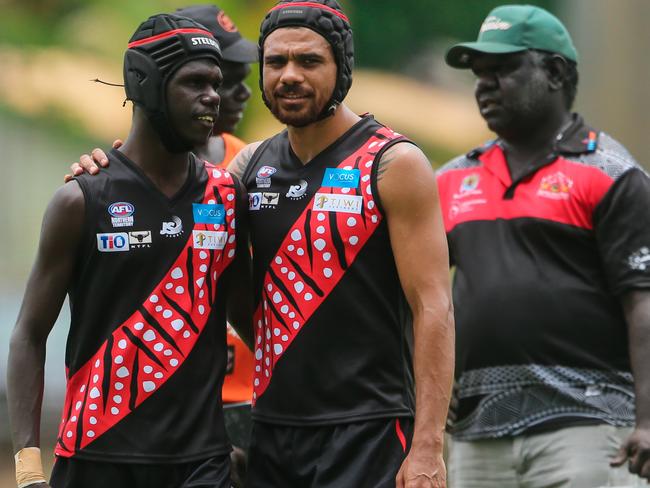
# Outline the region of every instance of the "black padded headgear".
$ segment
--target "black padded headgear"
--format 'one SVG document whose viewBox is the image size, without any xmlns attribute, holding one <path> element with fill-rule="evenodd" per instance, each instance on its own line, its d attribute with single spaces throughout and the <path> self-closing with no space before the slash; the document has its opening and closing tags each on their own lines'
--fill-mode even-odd
<svg viewBox="0 0 650 488">
<path fill-rule="evenodd" d="M 189 142 L 182 140 L 171 127 L 167 112 L 166 87 L 169 80 L 178 68 L 190 61 L 203 58 L 213 59 L 220 66 L 222 57 L 219 44 L 211 33 L 202 25 L 188 18 L 167 14 L 153 15 L 140 25 L 131 38 L 124 59 L 124 80 L 127 99 L 141 107 L 166 148 L 173 153 L 183 152 L 191 149 Z"/>
<path fill-rule="evenodd" d="M 338 68 L 336 85 L 330 99 L 321 113 L 319 119 L 332 115 L 337 107 L 345 98 L 352 84 L 352 74 L 354 63 L 354 51 L 352 31 L 349 21 L 339 4 L 334 0 L 312 0 L 308 1 L 294 0 L 282 0 L 269 11 L 262 22 L 260 29 L 259 47 L 260 51 L 260 86 L 265 104 L 269 107 L 269 103 L 264 94 L 263 81 L 263 51 L 265 39 L 276 29 L 286 27 L 305 27 L 314 31 L 326 39 L 331 45 Z"/>
</svg>

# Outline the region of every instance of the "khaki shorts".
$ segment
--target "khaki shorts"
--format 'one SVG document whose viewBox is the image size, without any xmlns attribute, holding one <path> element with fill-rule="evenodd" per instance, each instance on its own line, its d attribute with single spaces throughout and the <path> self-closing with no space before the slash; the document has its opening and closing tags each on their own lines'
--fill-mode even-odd
<svg viewBox="0 0 650 488">
<path fill-rule="evenodd" d="M 552 432 L 499 439 L 465 442 L 451 440 L 448 459 L 449 488 L 593 488 L 610 487 L 623 488 L 643 486 L 649 487 L 645 481 L 629 473 L 626 464 L 620 468 L 611 468 L 608 464 L 632 429 L 607 425 L 596 425 L 564 428 Z"/>
</svg>

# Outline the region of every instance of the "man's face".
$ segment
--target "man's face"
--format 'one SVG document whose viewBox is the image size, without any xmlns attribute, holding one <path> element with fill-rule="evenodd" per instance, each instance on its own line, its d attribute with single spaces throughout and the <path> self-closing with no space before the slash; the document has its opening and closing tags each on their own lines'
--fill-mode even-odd
<svg viewBox="0 0 650 488">
<path fill-rule="evenodd" d="M 185 141 L 194 147 L 204 144 L 212 132 L 213 128 L 218 116 L 220 98 L 217 91 L 222 81 L 222 76 L 220 68 L 214 61 L 207 59 L 199 59 L 185 64 L 178 69 L 169 80 L 166 87 L 166 97 L 169 122 L 175 132 Z"/>
<path fill-rule="evenodd" d="M 331 97 L 336 84 L 337 68 L 331 47 L 323 37 L 308 28 L 278 28 L 267 37 L 264 44 L 263 77 L 264 94 L 270 104 L 273 115 L 281 122 L 289 126 L 303 127 L 315 122 Z"/>
<path fill-rule="evenodd" d="M 481 116 L 486 120 L 488 127 L 503 137 L 536 127 L 538 121 L 542 119 L 547 111 L 550 93 L 547 75 L 538 58 L 530 50 L 517 53 L 500 55 L 488 54 L 476 54 L 471 61 L 471 69 L 476 76 L 475 95 Z"/>
<path fill-rule="evenodd" d="M 214 128 L 214 134 L 220 134 L 224 132 L 232 133 L 241 119 L 247 102 L 251 95 L 251 89 L 243 82 L 251 71 L 250 64 L 222 61 L 221 68 L 223 76 L 223 81 L 218 91 L 221 101 L 219 112 L 219 116 Z"/>
</svg>

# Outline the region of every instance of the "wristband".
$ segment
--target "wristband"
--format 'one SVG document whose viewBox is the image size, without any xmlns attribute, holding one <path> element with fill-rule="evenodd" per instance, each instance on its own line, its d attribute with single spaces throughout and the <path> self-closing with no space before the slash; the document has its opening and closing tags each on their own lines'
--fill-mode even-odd
<svg viewBox="0 0 650 488">
<path fill-rule="evenodd" d="M 40 452 L 40 448 L 34 447 L 22 448 L 18 453 L 15 454 L 16 474 L 16 481 L 19 488 L 24 488 L 37 483 L 45 483 L 47 482 L 43 471 Z"/>
</svg>

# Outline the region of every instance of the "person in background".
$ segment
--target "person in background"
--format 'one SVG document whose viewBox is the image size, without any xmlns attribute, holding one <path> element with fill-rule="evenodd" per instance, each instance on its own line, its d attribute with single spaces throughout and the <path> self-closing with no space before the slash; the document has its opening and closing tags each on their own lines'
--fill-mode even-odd
<svg viewBox="0 0 650 488">
<path fill-rule="evenodd" d="M 640 486 L 650 477 L 650 203 L 650 178 L 621 144 L 571 111 L 578 84 L 578 54 L 564 25 L 551 13 L 534 6 L 508 5 L 495 8 L 483 22 L 477 41 L 455 45 L 447 53 L 446 62 L 454 68 L 471 69 L 476 77 L 475 94 L 480 114 L 498 138 L 442 166 L 437 176 L 452 265 L 455 269 L 453 295 L 456 314 L 456 406 L 451 424 L 450 482 L 454 488 L 514 488 Z M 630 473 L 618 467 L 627 461 Z"/>
</svg>

